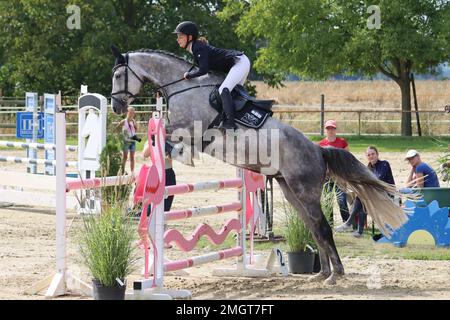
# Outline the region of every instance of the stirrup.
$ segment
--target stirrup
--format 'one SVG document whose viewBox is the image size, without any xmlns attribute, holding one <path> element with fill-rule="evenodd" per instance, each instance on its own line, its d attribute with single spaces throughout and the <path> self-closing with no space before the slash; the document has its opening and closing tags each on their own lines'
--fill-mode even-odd
<svg viewBox="0 0 450 320">
<path fill-rule="evenodd" d="M 228 123 L 224 121 L 221 121 L 221 122 L 217 128 L 217 129 L 224 130 L 237 130 L 237 127 L 235 123 L 234 124 L 234 120 L 232 123 Z"/>
</svg>

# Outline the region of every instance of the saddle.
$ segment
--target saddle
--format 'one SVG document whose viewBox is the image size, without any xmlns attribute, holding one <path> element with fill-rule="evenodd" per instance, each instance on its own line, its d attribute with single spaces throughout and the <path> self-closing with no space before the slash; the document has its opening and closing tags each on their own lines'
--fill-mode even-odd
<svg viewBox="0 0 450 320">
<path fill-rule="evenodd" d="M 236 85 L 236 86 L 231 93 L 235 109 L 235 121 L 246 127 L 257 129 L 261 127 L 269 117 L 273 115 L 271 108 L 274 103 L 274 100 L 259 100 L 249 95 L 242 85 Z M 209 97 L 209 101 L 212 108 L 219 112 L 218 116 L 210 127 L 212 127 L 219 124 L 223 117 L 223 111 L 221 98 L 218 90 L 221 85 L 217 85 L 211 92 Z"/>
</svg>

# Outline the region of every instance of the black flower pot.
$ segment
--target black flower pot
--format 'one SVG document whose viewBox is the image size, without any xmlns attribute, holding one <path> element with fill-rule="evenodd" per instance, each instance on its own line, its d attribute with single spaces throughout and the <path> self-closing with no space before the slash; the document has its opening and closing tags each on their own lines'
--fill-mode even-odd
<svg viewBox="0 0 450 320">
<path fill-rule="evenodd" d="M 320 258 L 320 257 L 319 253 L 314 253 L 314 260 L 313 273 L 319 273 L 321 269 Z"/>
<path fill-rule="evenodd" d="M 290 273 L 297 274 L 312 273 L 314 264 L 315 257 L 314 253 L 310 251 L 305 251 L 307 252 L 288 252 L 288 264 L 290 272 Z"/>
<path fill-rule="evenodd" d="M 95 300 L 125 300 L 126 283 L 122 286 L 120 286 L 117 282 L 117 286 L 104 286 L 96 279 L 92 279 L 93 287 L 93 296 Z"/>
</svg>

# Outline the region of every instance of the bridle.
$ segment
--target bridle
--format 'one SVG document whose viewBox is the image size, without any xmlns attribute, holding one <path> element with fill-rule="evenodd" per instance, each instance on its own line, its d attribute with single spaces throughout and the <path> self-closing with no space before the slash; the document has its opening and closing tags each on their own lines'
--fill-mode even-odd
<svg viewBox="0 0 450 320">
<path fill-rule="evenodd" d="M 141 79 L 136 73 L 128 64 L 129 58 L 128 52 L 126 55 L 125 53 L 125 58 L 124 63 L 121 63 L 114 66 L 112 70 L 113 76 L 117 69 L 121 67 L 125 67 L 125 86 L 123 90 L 116 91 L 111 93 L 111 98 L 123 106 L 126 106 L 127 100 L 130 98 L 135 98 L 138 96 L 133 94 L 128 90 L 128 71 L 129 69 L 132 73 L 141 83 L 143 85 L 149 80 L 145 79 Z M 114 96 L 119 94 L 125 94 L 122 99 L 119 99 Z"/>
</svg>

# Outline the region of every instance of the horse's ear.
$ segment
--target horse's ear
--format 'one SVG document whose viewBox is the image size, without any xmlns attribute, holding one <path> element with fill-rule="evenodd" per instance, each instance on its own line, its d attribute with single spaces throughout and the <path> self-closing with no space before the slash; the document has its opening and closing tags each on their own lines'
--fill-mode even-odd
<svg viewBox="0 0 450 320">
<path fill-rule="evenodd" d="M 122 55 L 120 51 L 116 46 L 112 45 L 111 46 L 111 50 L 113 54 L 116 59 L 116 65 L 125 63 L 125 59 L 123 55 Z"/>
</svg>

